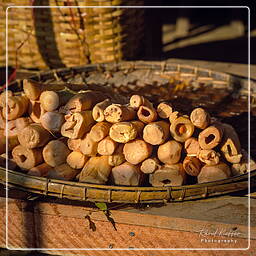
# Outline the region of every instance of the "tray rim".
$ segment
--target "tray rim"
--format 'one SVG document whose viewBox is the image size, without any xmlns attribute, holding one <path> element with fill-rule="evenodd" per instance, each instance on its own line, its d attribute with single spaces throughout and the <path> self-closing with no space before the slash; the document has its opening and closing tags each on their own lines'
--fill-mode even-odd
<svg viewBox="0 0 256 256">
<path fill-rule="evenodd" d="M 237 82 L 244 83 L 248 82 L 248 79 L 244 79 L 235 75 L 196 66 L 166 61 L 121 61 L 123 62 L 111 63 L 90 64 L 73 67 L 48 70 L 39 72 L 28 77 L 28 79 L 34 79 L 38 81 L 52 77 L 57 79 L 61 76 L 93 71 L 109 71 L 107 70 L 116 71 L 126 69 L 144 69 L 163 72 L 182 72 L 193 75 L 200 78 L 200 74 L 205 78 L 214 78 L 224 83 L 230 90 L 231 82 L 234 86 Z M 21 175 L 21 176 L 34 181 L 40 181 L 47 185 L 47 189 L 49 184 L 58 185 L 64 186 L 72 186 L 77 188 L 81 188 L 101 190 L 131 192 L 141 193 L 142 192 L 154 192 L 158 191 L 170 194 L 170 191 L 180 191 L 183 193 L 189 190 L 197 189 L 201 189 L 205 190 L 201 197 L 204 198 L 208 196 L 208 188 L 230 184 L 234 184 L 248 180 L 251 177 L 256 177 L 256 170 L 250 172 L 250 174 L 246 173 L 226 179 L 217 181 L 198 184 L 178 186 L 152 187 L 129 187 L 105 185 L 101 185 L 69 181 L 64 181 L 32 176 L 22 173 L 9 170 L 6 173 L 13 175 Z M 17 85 L 21 88 L 22 80 L 17 79 L 8 85 L 11 86 Z M 5 183 L 6 179 L 3 178 L 3 168 L 0 168 L 0 183 Z M 97 201 L 95 198 L 85 198 L 81 201 Z M 57 196 L 62 198 L 67 196 L 62 192 Z M 41 194 L 49 195 L 50 191 L 46 190 Z M 128 203 L 137 203 L 140 201 L 140 197 L 139 200 L 133 200 Z M 179 200 L 183 200 L 186 196 L 181 194 Z M 31 188 L 31 187 L 27 185 L 23 187 L 25 190 Z M 102 199 L 104 201 L 109 201 L 114 202 L 110 197 L 108 200 Z M 15 186 L 18 184 L 12 183 L 9 180 L 10 185 Z M 163 199 L 164 202 L 172 199 L 169 195 L 169 199 Z M 243 93 L 248 94 L 249 92 L 243 89 Z M 154 198 L 152 202 L 158 201 L 160 200 Z M 243 189 L 245 189 L 248 185 L 244 184 Z M 98 201 L 101 201 L 99 197 Z"/>
</svg>

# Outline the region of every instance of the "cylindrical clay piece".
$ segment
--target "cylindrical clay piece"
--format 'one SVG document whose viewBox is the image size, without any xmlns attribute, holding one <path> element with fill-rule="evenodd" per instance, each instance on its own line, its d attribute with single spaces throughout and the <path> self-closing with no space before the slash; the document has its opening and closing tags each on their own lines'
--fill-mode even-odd
<svg viewBox="0 0 256 256">
<path fill-rule="evenodd" d="M 157 154 L 160 161 L 166 164 L 175 164 L 179 162 L 181 155 L 182 145 L 178 142 L 174 140 L 171 140 L 159 146 Z"/>
<path fill-rule="evenodd" d="M 198 155 L 199 160 L 204 163 L 208 165 L 215 165 L 219 163 L 220 159 L 219 160 L 220 154 L 213 150 L 209 150 L 205 149 L 207 150 L 200 150 L 200 151 Z"/>
<path fill-rule="evenodd" d="M 106 97 L 103 93 L 98 91 L 93 91 L 89 90 L 78 94 L 74 96 L 67 102 L 66 107 L 67 110 L 73 113 L 75 113 L 87 110 L 91 110 L 95 105 L 96 104 L 106 99 Z"/>
<path fill-rule="evenodd" d="M 25 79 L 23 81 L 23 89 L 25 94 L 29 99 L 34 101 L 38 99 L 43 91 L 44 89 L 44 88 L 43 84 L 36 81 Z"/>
<path fill-rule="evenodd" d="M 23 89 L 25 94 L 29 99 L 34 101 L 39 99 L 42 92 L 47 90 L 48 91 L 57 91 L 65 89 L 65 85 L 62 83 L 54 83 L 56 84 L 49 83 L 51 84 L 39 82 L 31 79 L 24 79 L 23 82 Z"/>
<path fill-rule="evenodd" d="M 66 180 L 72 180 L 76 177 L 80 170 L 75 169 L 71 168 L 68 164 L 64 163 L 57 166 L 53 169 L 49 171 L 47 177 L 55 179 Z"/>
<path fill-rule="evenodd" d="M 0 128 L 0 154 L 6 153 L 6 138 L 4 134 L 4 130 L 1 130 Z M 19 142 L 17 136 L 11 136 L 13 137 L 8 137 L 8 151 L 10 151 L 19 144 Z"/>
<path fill-rule="evenodd" d="M 232 176 L 236 176 L 239 175 L 256 170 L 256 164 L 254 160 L 253 159 L 249 159 L 248 153 L 244 150 L 242 149 L 241 151 L 242 157 L 241 161 L 238 163 L 232 164 L 231 170 L 232 174 Z"/>
<path fill-rule="evenodd" d="M 111 123 L 115 123 L 124 121 L 128 121 L 134 119 L 136 115 L 136 113 L 133 108 L 124 105 L 116 104 L 112 104 L 106 108 L 104 112 L 105 117 L 106 121 L 110 122 Z"/>
<path fill-rule="evenodd" d="M 183 162 L 183 167 L 186 173 L 192 176 L 198 176 L 200 172 L 202 165 L 202 164 L 199 160 L 199 159 L 193 156 L 186 156 Z"/>
<path fill-rule="evenodd" d="M 137 140 L 134 140 L 125 144 L 123 150 L 123 152 L 125 156 L 126 161 L 127 161 L 130 163 L 135 165 L 138 164 L 150 156 L 152 152 L 152 146 L 143 140 L 135 139 Z"/>
<path fill-rule="evenodd" d="M 110 100 L 108 99 L 105 100 L 96 104 L 93 108 L 92 113 L 93 119 L 97 122 L 101 122 L 105 120 L 104 112 L 107 107 L 112 104 Z"/>
<path fill-rule="evenodd" d="M 5 129 L 6 123 L 6 121 L 4 117 L 3 118 L 2 107 L 0 107 L 0 129 Z"/>
<path fill-rule="evenodd" d="M 0 94 L 0 107 L 1 107 L 3 108 L 6 104 L 6 93 L 8 98 L 12 96 L 13 96 L 13 92 L 10 90 L 6 90 Z"/>
<path fill-rule="evenodd" d="M 207 112 L 202 108 L 197 108 L 193 110 L 190 115 L 190 119 L 193 125 L 198 128 L 203 129 L 204 129 L 209 126 L 210 122 L 210 116 L 208 112 Z"/>
<path fill-rule="evenodd" d="M 171 136 L 176 140 L 180 142 L 184 142 L 193 135 L 194 131 L 194 126 L 191 122 L 187 117 L 181 116 L 176 119 L 171 123 L 170 130 Z"/>
<path fill-rule="evenodd" d="M 21 117 L 17 119 L 16 118 L 15 123 L 16 127 L 18 131 L 19 131 L 30 125 L 32 122 L 31 118 L 27 117 Z"/>
<path fill-rule="evenodd" d="M 66 116 L 66 122 L 62 125 L 61 130 L 61 132 L 62 136 L 67 137 L 72 139 L 76 139 L 81 138 L 83 137 L 85 133 L 89 131 L 95 122 L 93 118 L 92 119 L 92 115 L 91 111 L 82 111 L 84 112 L 76 113 L 71 114 L 73 115 Z"/>
<path fill-rule="evenodd" d="M 97 154 L 98 142 L 94 141 L 91 137 L 90 134 L 87 134 L 85 138 L 81 140 L 80 149 L 81 152 L 86 155 L 91 156 L 96 156 Z"/>
<path fill-rule="evenodd" d="M 9 137 L 7 138 L 15 137 L 13 136 L 17 137 L 19 131 L 18 130 L 16 126 L 16 120 L 10 120 L 12 121 L 8 121 L 8 131 L 7 129 L 7 125 L 5 128 L 4 132 L 4 136 Z"/>
<path fill-rule="evenodd" d="M 47 144 L 47 143 L 51 138 L 51 134 L 40 125 L 38 124 L 34 124 L 34 123 L 26 127 L 22 130 L 20 132 L 18 135 L 18 139 L 21 145 L 25 146 L 23 147 L 32 148 L 41 147 Z"/>
<path fill-rule="evenodd" d="M 181 163 L 177 163 L 179 164 L 167 165 L 166 165 L 157 170 L 152 174 L 150 174 L 149 181 L 154 187 L 173 186 L 180 186 L 184 184 L 185 184 L 186 179 L 186 175 L 182 165 Z"/>
<path fill-rule="evenodd" d="M 80 151 L 80 147 L 82 139 L 70 139 L 70 137 L 67 141 L 67 145 L 70 150 L 73 151 Z"/>
<path fill-rule="evenodd" d="M 44 147 L 43 152 L 43 157 L 46 163 L 51 166 L 54 167 L 62 164 L 66 162 L 66 159 L 70 152 L 70 151 L 64 142 L 60 140 L 52 140 Z"/>
<path fill-rule="evenodd" d="M 87 162 L 81 172 L 79 176 L 79 180 L 80 182 L 84 182 L 100 184 L 105 184 L 108 180 L 112 167 L 109 165 L 108 160 L 108 156 L 101 156 L 99 157 L 91 157 Z"/>
<path fill-rule="evenodd" d="M 50 112 L 55 110 L 61 106 L 67 103 L 69 99 L 70 99 L 75 95 L 68 90 L 62 90 L 60 91 L 45 91 L 41 93 L 40 98 L 40 102 L 42 107 L 45 111 Z"/>
<path fill-rule="evenodd" d="M 113 154 L 118 145 L 118 143 L 114 141 L 108 136 L 107 137 L 100 141 L 97 148 L 97 152 L 101 155 L 106 155 L 108 156 Z"/>
<path fill-rule="evenodd" d="M 220 126 L 219 125 L 217 126 L 213 125 L 208 127 L 201 132 L 198 137 L 199 144 L 202 149 L 212 149 L 218 145 L 221 141 L 223 132 Z"/>
<path fill-rule="evenodd" d="M 152 145 L 158 145 L 162 144 L 166 141 L 169 136 L 170 132 L 169 133 L 170 127 L 169 123 L 168 123 L 164 121 L 157 121 L 159 122 L 154 122 L 146 125 L 143 131 L 143 139 L 148 143 Z"/>
<path fill-rule="evenodd" d="M 27 174 L 30 175 L 40 177 L 46 177 L 48 175 L 49 171 L 52 171 L 53 169 L 54 168 L 45 163 L 43 163 L 41 164 L 36 166 L 30 169 Z"/>
<path fill-rule="evenodd" d="M 130 186 L 139 186 L 142 180 L 142 177 L 143 175 L 138 166 L 132 164 L 128 162 L 126 162 L 122 164 L 113 168 L 112 169 L 112 176 L 113 182 L 115 185 Z"/>
<path fill-rule="evenodd" d="M 41 124 L 45 129 L 54 133 L 62 131 L 61 130 L 61 128 L 64 122 L 65 122 L 64 115 L 58 112 L 45 112 L 40 119 L 41 120 Z"/>
<path fill-rule="evenodd" d="M 190 156 L 197 156 L 199 152 L 201 149 L 199 143 L 197 139 L 193 137 L 188 138 L 186 141 L 185 140 L 184 146 L 186 153 Z"/>
<path fill-rule="evenodd" d="M 157 117 L 157 113 L 155 109 L 152 107 L 144 106 L 140 106 L 138 110 L 137 115 L 139 120 L 145 123 L 150 123 L 156 121 Z"/>
<path fill-rule="evenodd" d="M 228 178 L 229 176 L 230 178 L 231 173 L 230 169 L 228 165 L 222 162 L 219 163 L 219 164 L 212 166 L 207 165 L 203 166 L 200 173 L 197 178 L 198 178 L 198 183 L 209 182 L 211 182 Z"/>
<path fill-rule="evenodd" d="M 123 145 L 121 144 L 119 144 L 114 153 L 108 157 L 108 162 L 110 166 L 116 166 L 120 165 L 125 162 L 125 157 L 123 153 Z"/>
<path fill-rule="evenodd" d="M 160 166 L 160 161 L 155 157 L 151 157 L 153 158 L 149 158 L 143 161 L 141 165 L 140 169 L 143 173 L 148 174 L 152 173 L 157 170 Z"/>
<path fill-rule="evenodd" d="M 223 129 L 223 136 L 220 148 L 224 156 L 228 162 L 233 163 L 239 163 L 242 157 L 241 151 L 241 147 L 240 143 L 239 138 L 235 130 L 231 125 L 225 124 L 221 124 L 221 125 Z"/>
<path fill-rule="evenodd" d="M 2 114 L 5 119 L 12 120 L 16 119 L 22 116 L 27 110 L 29 101 L 27 97 L 25 96 L 12 96 L 8 98 L 7 110 L 7 114 L 8 116 L 6 118 L 6 106 L 3 106 Z"/>
<path fill-rule="evenodd" d="M 170 116 L 173 111 L 171 104 L 167 102 L 164 102 L 160 103 L 157 107 L 157 112 L 160 118 L 166 119 L 170 117 Z"/>
<path fill-rule="evenodd" d="M 140 95 L 132 95 L 130 99 L 130 105 L 133 109 L 138 110 L 140 106 L 145 106 L 152 107 L 152 103 L 151 103 L 144 97 Z"/>
<path fill-rule="evenodd" d="M 170 123 L 171 123 L 179 117 L 182 116 L 181 113 L 177 112 L 179 111 L 175 111 L 171 113 L 169 117 L 169 119 Z"/>
<path fill-rule="evenodd" d="M 112 139 L 117 142 L 122 143 L 126 143 L 134 139 L 139 135 L 141 135 L 144 127 L 144 125 L 142 122 L 138 121 L 133 121 L 129 122 L 121 122 L 113 124 L 110 130 L 109 134 Z"/>
<path fill-rule="evenodd" d="M 67 157 L 66 161 L 69 166 L 74 169 L 79 169 L 83 168 L 83 167 L 88 160 L 89 159 L 88 156 L 83 155 L 81 152 L 77 151 L 74 151 L 70 153 Z"/>
<path fill-rule="evenodd" d="M 33 122 L 38 123 L 42 122 L 41 121 L 41 118 L 44 113 L 46 113 L 46 112 L 42 107 L 40 102 L 38 101 L 30 101 L 29 104 L 28 109 L 28 113 L 30 117 L 33 121 Z"/>
<path fill-rule="evenodd" d="M 43 162 L 42 151 L 42 149 L 41 148 L 33 149 L 29 149 L 21 145 L 17 145 L 12 151 L 12 155 L 14 160 L 20 168 L 28 170 L 38 165 Z"/>
<path fill-rule="evenodd" d="M 105 138 L 107 136 L 108 136 L 110 128 L 112 124 L 111 124 L 107 122 L 100 122 L 96 124 L 91 128 L 90 133 L 91 138 L 95 141 L 98 142 Z"/>
</svg>

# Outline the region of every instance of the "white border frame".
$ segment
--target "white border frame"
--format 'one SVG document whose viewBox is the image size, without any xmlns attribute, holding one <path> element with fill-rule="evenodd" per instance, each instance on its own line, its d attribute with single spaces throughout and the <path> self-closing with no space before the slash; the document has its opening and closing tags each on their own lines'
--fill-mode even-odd
<svg viewBox="0 0 256 256">
<path fill-rule="evenodd" d="M 8 122 L 6 122 L 7 133 L 6 142 L 6 182 L 6 220 L 5 227 L 6 248 L 10 250 L 33 251 L 81 251 L 92 251 L 99 250 L 114 251 L 118 250 L 127 251 L 135 251 L 139 250 L 150 251 L 154 250 L 165 251 L 189 251 L 187 250 L 204 251 L 214 250 L 225 251 L 240 250 L 245 251 L 250 249 L 251 232 L 250 225 L 250 172 L 248 172 L 248 240 L 248 247 L 244 248 L 213 248 L 215 247 L 207 248 L 131 248 L 133 249 L 127 248 L 29 248 L 9 247 L 8 244 L 8 139 L 7 141 L 8 133 Z M 8 6 L 6 10 L 6 90 L 8 90 L 9 83 L 8 82 L 8 10 L 12 8 L 73 8 L 139 8 L 137 9 L 146 8 L 144 9 L 153 8 L 158 8 L 156 9 L 165 8 L 172 8 L 176 9 L 183 8 L 239 8 L 246 8 L 248 11 L 248 165 L 250 170 L 250 118 L 250 96 L 251 92 L 250 77 L 250 15 L 250 8 L 247 6 Z M 8 98 L 6 93 L 6 104 L 8 104 Z M 6 107 L 6 116 L 8 116 L 7 109 Z"/>
</svg>

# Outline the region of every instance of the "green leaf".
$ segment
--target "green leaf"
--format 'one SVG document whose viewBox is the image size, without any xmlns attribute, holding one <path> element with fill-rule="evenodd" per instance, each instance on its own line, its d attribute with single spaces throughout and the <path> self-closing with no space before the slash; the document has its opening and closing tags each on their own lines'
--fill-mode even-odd
<svg viewBox="0 0 256 256">
<path fill-rule="evenodd" d="M 95 203 L 96 207 L 97 207 L 101 210 L 103 211 L 107 211 L 108 207 L 107 209 L 107 204 L 105 203 Z"/>
</svg>

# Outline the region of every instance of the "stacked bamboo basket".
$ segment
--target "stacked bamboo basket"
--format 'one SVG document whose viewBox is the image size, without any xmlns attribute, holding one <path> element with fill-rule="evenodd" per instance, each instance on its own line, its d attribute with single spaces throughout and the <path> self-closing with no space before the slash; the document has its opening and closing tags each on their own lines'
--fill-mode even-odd
<svg viewBox="0 0 256 256">
<path fill-rule="evenodd" d="M 143 36 L 144 22 L 143 9 L 135 8 L 126 8 L 125 6 L 136 6 L 143 5 L 143 1 L 125 0 L 105 0 L 101 1 L 93 0 L 50 0 L 36 1 L 16 0 L 12 1 L 4 0 L 0 9 L 0 37 L 5 38 L 6 29 L 5 18 L 5 11 L 8 6 L 50 6 L 53 8 L 8 8 L 8 65 L 28 69 L 40 68 L 39 69 L 75 66 L 90 63 L 108 62 L 119 61 L 123 59 L 131 59 L 137 56 Z M 5 40 L 1 40 L 0 45 L 0 65 L 4 67 L 6 49 Z M 84 8 L 87 6 L 98 6 L 101 8 Z M 67 6 L 80 6 L 76 8 L 70 8 Z M 113 8 L 104 8 L 104 6 L 108 6 Z M 116 8 L 115 6 L 124 6 Z"/>
<path fill-rule="evenodd" d="M 194 70 L 190 68 L 166 64 L 136 62 L 134 63 L 121 63 L 115 66 L 109 65 L 96 66 L 90 65 L 83 68 L 65 69 L 54 72 L 46 73 L 23 82 L 24 97 L 10 93 L 10 102 L 17 102 L 9 108 L 16 116 L 11 116 L 9 122 L 10 135 L 14 137 L 18 127 L 22 127 L 16 136 L 16 143 L 8 144 L 14 147 L 12 154 L 19 166 L 31 175 L 48 176 L 49 179 L 37 178 L 21 173 L 9 172 L 11 183 L 28 188 L 32 191 L 54 195 L 60 189 L 61 197 L 76 198 L 80 200 L 113 201 L 159 201 L 179 197 L 182 201 L 186 196 L 186 192 L 191 196 L 194 192 L 194 198 L 203 190 L 205 195 L 224 192 L 244 188 L 245 182 L 243 177 L 248 170 L 246 153 L 241 150 L 239 140 L 233 128 L 210 119 L 209 114 L 200 108 L 196 108 L 189 117 L 174 111 L 168 102 L 154 105 L 143 96 L 132 95 L 127 106 L 127 97 L 115 96 L 109 88 L 98 86 L 102 83 L 111 84 L 111 80 L 119 89 L 118 81 L 122 84 L 131 82 L 147 86 L 149 77 L 152 88 L 161 90 L 166 86 L 158 87 L 159 83 L 169 86 L 176 83 L 175 78 L 170 74 L 174 72 L 193 77 L 190 81 L 190 86 L 195 86 L 195 81 L 200 81 L 201 86 L 205 86 L 202 78 L 209 82 L 211 77 L 211 86 L 223 87 L 228 91 L 233 91 L 235 82 L 230 82 L 230 77 L 223 74 L 210 72 L 206 70 L 196 70 L 198 78 L 194 77 Z M 208 182 L 201 185 L 181 186 L 186 183 L 185 176 L 197 176 L 199 171 L 203 172 L 205 167 L 204 175 L 198 176 L 198 182 Z M 142 183 L 143 173 L 150 176 L 149 182 L 157 188 L 142 187 L 148 183 Z M 83 77 L 88 84 L 76 84 L 75 80 Z M 220 155 L 212 149 L 219 143 Z M 229 178 L 231 174 L 229 168 L 233 163 L 232 174 L 238 177 Z M 185 149 L 187 156 L 181 157 L 181 148 Z M 80 184 L 64 180 L 78 179 Z M 30 105 L 29 118 L 24 116 Z M 186 144 L 192 135 L 200 139 L 194 139 Z M 141 74 L 147 74 L 144 81 Z M 168 79 L 159 79 L 167 75 Z M 80 91 L 74 96 L 74 90 Z M 57 181 L 53 178 L 61 179 L 65 181 Z M 118 186 L 103 185 L 107 183 Z M 220 159 L 227 164 L 219 163 Z M 31 124 L 31 118 L 35 123 Z M 183 165 L 177 163 L 183 161 Z M 57 77 L 59 81 L 54 81 Z M 92 190 L 96 190 L 95 195 Z"/>
</svg>

